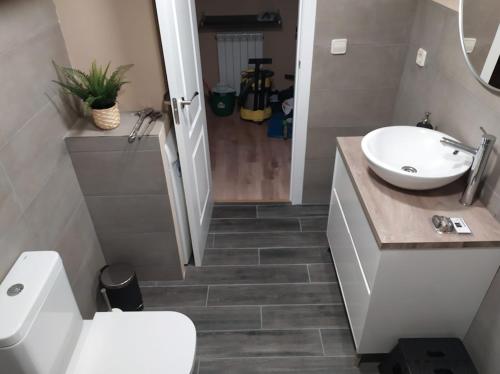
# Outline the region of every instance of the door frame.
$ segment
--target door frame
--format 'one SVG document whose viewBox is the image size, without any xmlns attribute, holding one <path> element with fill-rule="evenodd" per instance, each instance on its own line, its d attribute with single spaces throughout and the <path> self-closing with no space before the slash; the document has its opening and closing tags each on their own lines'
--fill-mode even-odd
<svg viewBox="0 0 500 374">
<path fill-rule="evenodd" d="M 312 72 L 317 6 L 317 0 L 299 0 L 299 15 L 297 37 L 296 66 L 295 71 L 294 114 L 293 124 L 292 153 L 290 183 L 290 200 L 293 205 L 302 204 L 307 137 Z"/>
<path fill-rule="evenodd" d="M 317 0 L 299 0 L 296 56 L 293 129 L 291 163 L 289 200 L 294 205 L 302 205 L 303 195 L 304 175 L 306 154 L 307 134 L 310 100 L 313 56 L 314 50 L 314 41 L 316 24 Z"/>
</svg>

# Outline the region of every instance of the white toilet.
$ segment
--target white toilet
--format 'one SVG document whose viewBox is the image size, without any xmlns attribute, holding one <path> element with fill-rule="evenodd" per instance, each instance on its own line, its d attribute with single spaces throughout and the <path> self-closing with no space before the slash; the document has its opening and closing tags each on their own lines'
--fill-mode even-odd
<svg viewBox="0 0 500 374">
<path fill-rule="evenodd" d="M 93 320 L 83 320 L 70 287 L 61 259 L 57 252 L 23 252 L 0 286 L 0 372 L 12 374 L 190 374 L 193 370 L 196 346 L 196 330 L 191 320 L 182 314 L 174 312 L 119 312 L 97 313 Z"/>
</svg>

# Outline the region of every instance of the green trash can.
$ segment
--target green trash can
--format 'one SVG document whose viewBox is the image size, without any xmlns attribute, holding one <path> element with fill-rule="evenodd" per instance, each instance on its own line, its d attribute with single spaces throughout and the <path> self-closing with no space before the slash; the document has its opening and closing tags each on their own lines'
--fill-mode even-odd
<svg viewBox="0 0 500 374">
<path fill-rule="evenodd" d="M 221 85 L 216 85 L 211 92 L 210 97 L 210 104 L 213 111 L 216 115 L 222 117 L 231 115 L 233 113 L 236 101 L 236 91 L 232 88 L 227 86 Z"/>
</svg>

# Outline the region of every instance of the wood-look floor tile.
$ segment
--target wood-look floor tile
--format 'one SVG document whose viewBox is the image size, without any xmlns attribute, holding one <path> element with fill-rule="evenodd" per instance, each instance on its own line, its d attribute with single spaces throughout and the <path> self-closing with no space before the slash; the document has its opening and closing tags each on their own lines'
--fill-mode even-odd
<svg viewBox="0 0 500 374">
<path fill-rule="evenodd" d="M 259 257 L 258 249 L 211 249 L 205 251 L 203 259 L 203 266 L 226 265 L 257 265 L 259 262 L 258 256 Z"/>
<path fill-rule="evenodd" d="M 296 217 L 326 216 L 328 216 L 329 210 L 329 206 L 326 204 L 313 204 L 309 205 L 279 205 L 259 206 L 257 207 L 258 217 L 261 218 L 273 218 Z"/>
<path fill-rule="evenodd" d="M 342 302 L 338 284 L 334 283 L 319 283 L 317 284 L 306 284 L 252 285 L 230 286 L 211 286 L 208 298 L 208 305 L 289 305 L 312 304 L 333 304 Z"/>
<path fill-rule="evenodd" d="M 214 219 L 211 221 L 210 230 L 211 233 L 243 233 L 266 232 L 296 232 L 300 231 L 300 227 L 299 220 L 295 218 L 272 218 L 268 219 Z"/>
<path fill-rule="evenodd" d="M 198 333 L 198 341 L 197 350 L 199 358 L 251 357 L 272 356 L 321 356 L 323 352 L 321 341 L 318 330 L 269 330 L 265 331 L 247 331 L 225 332 L 202 332 Z"/>
<path fill-rule="evenodd" d="M 266 329 L 299 328 L 348 328 L 348 322 L 345 310 L 343 305 L 302 305 L 296 306 L 289 305 L 285 306 L 266 306 L 262 307 L 262 327 Z"/>
<path fill-rule="evenodd" d="M 258 284 L 281 283 L 303 283 L 308 281 L 308 271 L 306 265 L 271 265 L 267 266 L 225 266 L 191 267 L 187 269 L 184 284 Z"/>
<path fill-rule="evenodd" d="M 355 357 L 290 357 L 268 358 L 264 358 L 214 359 L 216 360 L 204 359 L 200 360 L 199 374 L 220 374 L 224 373 L 233 374 L 281 374 L 285 373 L 308 374 L 379 374 L 376 364 L 361 364 L 361 367 L 357 367 Z"/>
<path fill-rule="evenodd" d="M 196 327 L 197 331 L 226 330 L 253 330 L 261 328 L 261 316 L 260 307 L 255 306 L 249 307 L 176 307 L 170 308 L 167 310 L 176 311 L 186 315 L 193 321 Z"/>
<path fill-rule="evenodd" d="M 328 244 L 326 234 L 322 232 L 310 232 L 306 233 L 302 232 L 278 232 L 274 233 L 255 233 L 233 234 L 215 234 L 214 248 L 266 248 L 289 247 L 300 247 L 323 246 L 327 246 Z"/>
<path fill-rule="evenodd" d="M 333 263 L 328 264 L 312 264 L 308 265 L 309 269 L 310 278 L 311 282 L 337 282 L 337 277 L 335 269 Z"/>
<path fill-rule="evenodd" d="M 204 306 L 206 302 L 208 287 L 206 286 L 179 286 L 177 287 L 146 287 L 141 289 L 145 306 L 147 308 L 152 308 L 174 306 Z"/>
<path fill-rule="evenodd" d="M 215 205 L 213 209 L 212 217 L 213 219 L 228 218 L 234 218 L 232 219 L 241 218 L 256 218 L 257 216 L 256 205 Z"/>
<path fill-rule="evenodd" d="M 356 355 L 355 347 L 351 332 L 349 329 L 322 329 L 321 334 L 325 355 L 330 356 Z"/>
<path fill-rule="evenodd" d="M 327 263 L 332 263 L 332 258 L 328 247 L 311 247 L 307 248 L 282 248 L 260 249 L 260 264 L 304 264 Z"/>
<path fill-rule="evenodd" d="M 300 218 L 300 222 L 302 231 L 305 232 L 310 232 L 321 231 L 325 232 L 327 227 L 328 217 L 326 216 L 324 217 Z"/>
</svg>

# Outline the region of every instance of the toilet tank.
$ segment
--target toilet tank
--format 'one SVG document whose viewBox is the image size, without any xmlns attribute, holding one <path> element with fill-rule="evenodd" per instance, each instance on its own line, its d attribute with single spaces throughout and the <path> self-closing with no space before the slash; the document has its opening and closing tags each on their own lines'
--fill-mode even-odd
<svg viewBox="0 0 500 374">
<path fill-rule="evenodd" d="M 83 321 L 72 292 L 59 253 L 50 251 L 23 252 L 0 285 L 0 373 L 19 374 L 59 374 L 65 372 L 83 325 Z"/>
</svg>

